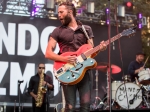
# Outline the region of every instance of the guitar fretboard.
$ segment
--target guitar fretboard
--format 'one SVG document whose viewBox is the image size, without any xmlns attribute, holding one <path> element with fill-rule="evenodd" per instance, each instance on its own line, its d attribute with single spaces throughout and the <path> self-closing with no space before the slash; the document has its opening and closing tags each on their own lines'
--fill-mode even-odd
<svg viewBox="0 0 150 112">
<path fill-rule="evenodd" d="M 85 53 L 83 54 L 87 57 L 88 57 L 98 51 L 102 49 L 100 45 L 97 46 Z M 119 34 L 115 36 L 110 39 L 110 43 L 111 43 L 118 39 L 122 36 L 120 32 Z M 106 46 L 109 44 L 109 40 L 108 40 L 106 41 L 105 42 Z"/>
</svg>

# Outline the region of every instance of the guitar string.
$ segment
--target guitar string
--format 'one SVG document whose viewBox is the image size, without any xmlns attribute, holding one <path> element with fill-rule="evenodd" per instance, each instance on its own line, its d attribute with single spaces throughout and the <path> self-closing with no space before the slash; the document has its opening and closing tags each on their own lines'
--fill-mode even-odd
<svg viewBox="0 0 150 112">
<path fill-rule="evenodd" d="M 86 51 L 84 55 L 87 57 L 96 52 L 100 49 L 100 45 L 99 45 L 94 48 L 87 52 Z M 115 36 L 112 38 L 111 39 L 111 43 L 120 38 L 121 37 L 121 33 L 119 33 L 119 34 Z M 106 42 L 105 40 L 106 47 L 109 43 L 109 40 L 108 40 Z M 119 38 L 118 39 L 118 37 L 119 37 Z"/>
</svg>

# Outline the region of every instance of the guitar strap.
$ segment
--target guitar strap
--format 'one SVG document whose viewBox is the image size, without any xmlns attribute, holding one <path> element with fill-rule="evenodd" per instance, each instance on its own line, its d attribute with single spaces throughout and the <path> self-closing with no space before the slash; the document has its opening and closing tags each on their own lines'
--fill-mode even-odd
<svg viewBox="0 0 150 112">
<path fill-rule="evenodd" d="M 90 88 L 92 92 L 93 86 L 93 74 L 92 70 L 88 70 L 91 83 L 91 87 Z M 85 35 L 91 44 L 92 46 L 92 42 L 91 42 L 89 37 L 85 29 L 84 25 L 82 25 L 82 29 Z"/>
<path fill-rule="evenodd" d="M 84 33 L 87 38 L 88 41 L 89 39 L 90 44 L 93 45 L 93 43 L 91 42 L 89 37 L 85 29 L 84 25 L 81 26 Z"/>
<path fill-rule="evenodd" d="M 90 39 L 85 29 L 84 25 L 82 25 L 82 29 L 84 33 L 88 40 Z"/>
</svg>

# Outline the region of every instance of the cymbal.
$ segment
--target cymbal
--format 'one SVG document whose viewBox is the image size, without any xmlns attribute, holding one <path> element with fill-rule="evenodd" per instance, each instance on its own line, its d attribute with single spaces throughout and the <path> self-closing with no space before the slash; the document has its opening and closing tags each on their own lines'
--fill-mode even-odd
<svg viewBox="0 0 150 112">
<path fill-rule="evenodd" d="M 109 66 L 108 68 L 109 64 L 105 62 L 101 62 L 101 64 L 100 62 L 96 68 L 98 70 L 103 71 L 101 72 L 105 72 L 109 71 Z M 115 74 L 116 74 L 120 72 L 121 72 L 121 68 L 116 65 L 112 64 L 111 66 L 111 70 L 112 72 L 110 73 Z"/>
</svg>

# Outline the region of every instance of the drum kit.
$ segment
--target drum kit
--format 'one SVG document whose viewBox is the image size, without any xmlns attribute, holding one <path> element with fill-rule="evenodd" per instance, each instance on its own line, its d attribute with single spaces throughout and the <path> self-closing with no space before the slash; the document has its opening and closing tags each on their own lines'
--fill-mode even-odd
<svg viewBox="0 0 150 112">
<path fill-rule="evenodd" d="M 138 73 L 138 80 L 136 77 L 135 81 L 136 80 L 135 82 L 131 82 L 131 80 L 130 75 L 125 75 L 122 77 L 122 81 L 115 81 L 114 78 L 111 84 L 111 93 L 112 105 L 111 103 L 112 109 L 127 109 L 146 108 L 150 108 L 150 69 L 148 68 L 146 68 Z M 104 96 L 101 100 L 100 98 L 96 96 L 96 98 L 99 98 L 100 100 L 95 109 L 101 109 L 108 110 L 106 109 L 107 105 L 107 101 L 106 100 L 108 96 L 106 95 L 109 93 L 106 93 L 105 98 Z M 100 63 L 96 68 L 96 70 L 99 70 L 103 72 L 107 73 L 109 69 L 108 68 L 108 63 Z M 121 70 L 121 68 L 117 66 L 112 64 L 111 67 L 111 74 L 116 74 L 120 72 Z"/>
</svg>

